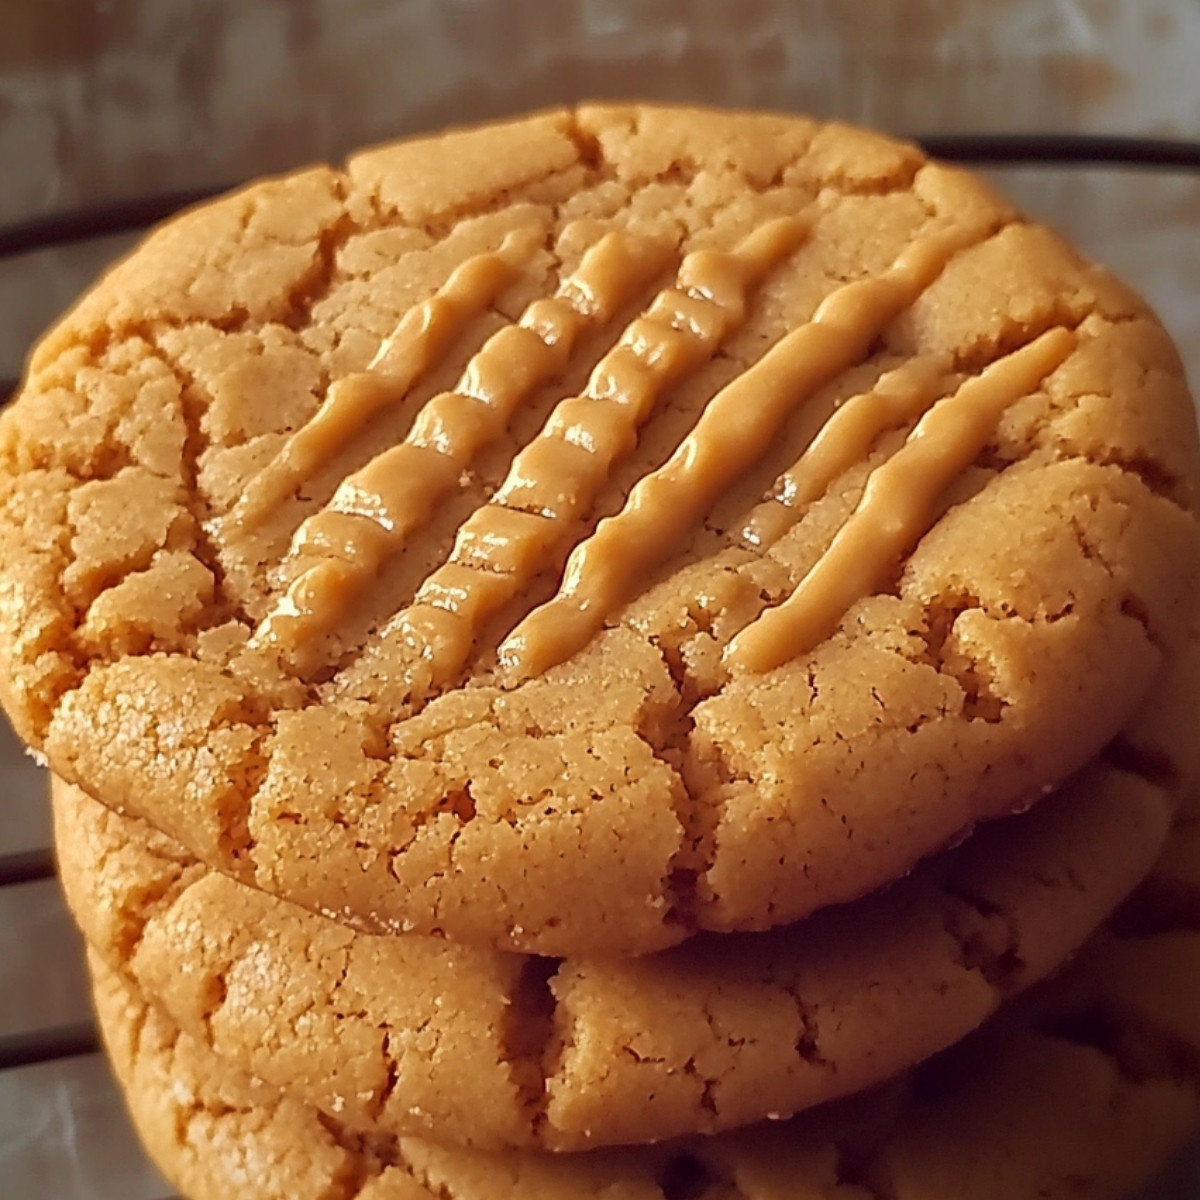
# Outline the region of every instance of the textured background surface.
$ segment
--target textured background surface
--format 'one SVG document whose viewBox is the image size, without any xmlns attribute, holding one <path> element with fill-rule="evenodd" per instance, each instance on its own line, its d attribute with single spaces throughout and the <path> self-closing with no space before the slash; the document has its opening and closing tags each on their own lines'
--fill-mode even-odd
<svg viewBox="0 0 1200 1200">
<path fill-rule="evenodd" d="M 234 181 L 318 159 L 337 159 L 356 146 L 400 134 L 585 97 L 646 97 L 807 110 L 905 132 L 1060 131 L 1194 136 L 1200 128 L 1200 4 L 1180 0 L 645 0 L 0 0 L 0 223 L 139 194 Z M 1152 300 L 1181 343 L 1194 383 L 1200 380 L 1200 175 L 1038 168 L 1000 172 L 996 180 L 1020 201 L 1125 275 Z M 101 1060 L 86 1055 L 0 1073 L 0 1193 L 8 1200 L 156 1200 L 170 1190 L 139 1157 Z M 77 952 L 52 881 L 0 889 L 0 1040 L 86 1017 Z M 14 376 L 31 339 L 124 244 L 119 239 L 0 262 L 0 376 Z M 5 732 L 0 739 L 0 855 L 46 844 L 39 775 Z M 1200 1169 L 1184 1161 L 1162 1196 L 1200 1198 Z"/>
</svg>

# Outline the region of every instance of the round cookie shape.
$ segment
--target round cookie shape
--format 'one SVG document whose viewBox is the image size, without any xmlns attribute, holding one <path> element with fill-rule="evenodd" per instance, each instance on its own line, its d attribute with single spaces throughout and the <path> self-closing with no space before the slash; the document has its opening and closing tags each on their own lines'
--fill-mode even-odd
<svg viewBox="0 0 1200 1200">
<path fill-rule="evenodd" d="M 792 1113 L 876 1084 L 968 1034 L 1002 1003 L 1060 967 L 1146 874 L 1159 854 L 1182 795 L 1195 781 L 1194 717 L 1200 654 L 1194 645 L 1150 696 L 1146 716 L 1109 749 L 1109 763 L 1091 766 L 1030 812 L 995 823 L 887 891 L 768 934 L 703 935 L 667 952 L 632 960 L 547 959 L 461 946 L 417 935 L 375 936 L 359 933 L 210 871 L 142 822 L 120 817 L 59 780 L 52 788 L 60 873 L 71 909 L 95 952 L 193 1038 L 238 1069 L 285 1089 L 353 1127 L 487 1148 L 535 1146 L 566 1151 L 712 1132 Z"/>
<path fill-rule="evenodd" d="M 868 893 L 983 821 L 1024 808 L 1079 768 L 1120 729 L 1185 632 L 1198 564 L 1195 418 L 1176 353 L 1143 302 L 971 178 L 886 137 L 790 117 L 601 105 L 402 143 L 247 189 L 175 219 L 108 274 L 38 346 L 20 397 L 0 421 L 0 697 L 23 734 L 59 774 L 115 808 L 144 817 L 214 868 L 351 925 L 559 955 L 624 956 L 659 950 L 701 930 L 762 930 Z"/>
<path fill-rule="evenodd" d="M 234 1193 L 248 1200 L 426 1200 L 572 1200 L 602 1195 L 658 1200 L 718 1194 L 744 1200 L 865 1200 L 882 1195 L 906 1200 L 948 1195 L 997 1200 L 1068 1196 L 1076 1200 L 1120 1200 L 1145 1185 L 1200 1123 L 1195 1063 L 1200 1051 L 1200 882 L 1194 856 L 1176 909 L 1162 909 L 1154 893 L 1138 899 L 1135 930 L 1126 915 L 1092 941 L 1067 970 L 1009 1008 L 979 1033 L 880 1089 L 792 1119 L 710 1137 L 564 1156 L 527 1152 L 484 1153 L 408 1138 L 375 1136 L 319 1113 L 294 1095 L 247 1076 L 179 1029 L 97 958 L 91 959 L 100 1024 L 136 1125 L 153 1157 L 175 1185 L 197 1200 L 216 1200 Z"/>
</svg>

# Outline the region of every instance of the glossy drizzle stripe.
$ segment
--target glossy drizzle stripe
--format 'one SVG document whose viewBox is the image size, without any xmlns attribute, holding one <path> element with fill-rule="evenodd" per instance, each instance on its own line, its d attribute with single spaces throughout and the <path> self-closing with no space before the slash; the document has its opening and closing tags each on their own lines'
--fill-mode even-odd
<svg viewBox="0 0 1200 1200">
<path fill-rule="evenodd" d="M 897 453 L 870 474 L 858 507 L 790 597 L 766 611 L 731 641 L 724 656 L 733 669 L 767 671 L 809 650 L 831 633 L 849 606 L 878 587 L 882 573 L 913 549 L 930 525 L 937 497 L 965 470 L 985 446 L 1004 410 L 1034 389 L 1066 359 L 1075 346 L 1075 334 L 1057 327 L 990 367 L 929 410 Z"/>
<path fill-rule="evenodd" d="M 988 230 L 965 223 L 927 235 L 908 246 L 883 275 L 842 285 L 821 302 L 811 320 L 782 337 L 763 357 L 711 400 L 696 425 L 665 465 L 637 482 L 620 514 L 601 521 L 594 534 L 572 550 L 558 594 L 523 620 L 500 647 L 500 660 L 514 681 L 537 675 L 581 650 L 620 604 L 629 599 L 636 581 L 652 573 L 724 490 L 757 462 L 790 416 L 804 401 L 868 355 L 872 341 L 937 278 L 953 254 L 978 241 Z"/>
<path fill-rule="evenodd" d="M 469 362 L 454 391 L 437 394 L 422 408 L 404 442 L 382 453 L 340 485 L 328 506 L 302 523 L 293 540 L 293 556 L 302 567 L 287 592 L 255 633 L 258 644 L 273 644 L 294 657 L 310 637 L 330 631 L 349 606 L 359 599 L 383 564 L 401 552 L 484 446 L 503 435 L 520 404 L 565 369 L 581 335 L 604 326 L 666 267 L 671 251 L 666 245 L 623 231 L 608 234 L 585 254 L 577 272 L 562 281 L 555 296 L 532 301 L 517 323 L 498 330 Z"/>
<path fill-rule="evenodd" d="M 948 369 L 949 359 L 930 356 L 910 361 L 882 376 L 870 391 L 850 398 L 833 413 L 795 464 L 777 480 L 771 498 L 752 511 L 740 535 L 746 545 L 763 549 L 777 542 L 793 525 L 804 507 L 819 499 L 838 476 L 866 458 L 879 435 L 915 420 L 939 395 L 944 371 Z"/>
<path fill-rule="evenodd" d="M 235 525 L 250 529 L 262 523 L 292 493 L 368 424 L 379 412 L 403 399 L 407 393 L 445 354 L 470 321 L 482 314 L 499 294 L 514 283 L 540 239 L 533 230 L 508 233 L 498 252 L 479 254 L 463 262 L 436 293 L 407 312 L 372 360 L 367 371 L 335 382 L 314 417 L 291 436 L 275 460 L 252 481 L 228 519 Z"/>
<path fill-rule="evenodd" d="M 612 351 L 598 363 L 583 394 L 560 402 L 541 433 L 515 457 L 506 479 L 491 502 L 472 515 L 460 529 L 450 561 L 425 580 L 411 605 L 385 626 L 384 635 L 400 635 L 431 662 L 434 683 L 442 682 L 462 666 L 485 623 L 528 585 L 595 500 L 616 461 L 635 445 L 638 431 L 669 388 L 710 358 L 722 342 L 745 318 L 750 291 L 802 244 L 811 229 L 808 217 L 781 217 L 758 228 L 732 251 L 704 250 L 687 255 L 680 268 L 677 286 L 659 294 L 646 313 L 631 324 Z"/>
</svg>

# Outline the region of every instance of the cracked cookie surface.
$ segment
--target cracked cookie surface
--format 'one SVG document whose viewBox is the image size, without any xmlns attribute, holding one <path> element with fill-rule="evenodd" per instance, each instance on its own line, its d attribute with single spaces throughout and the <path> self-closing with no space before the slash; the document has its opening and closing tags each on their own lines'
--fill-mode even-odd
<svg viewBox="0 0 1200 1200">
<path fill-rule="evenodd" d="M 1095 763 L 1030 812 L 995 823 L 885 892 L 767 934 L 705 935 L 664 953 L 626 961 L 554 960 L 466 947 L 416 935 L 364 935 L 208 870 L 169 839 L 56 781 L 53 790 L 60 873 L 70 906 L 94 950 L 186 1033 L 232 1066 L 285 1089 L 356 1129 L 490 1148 L 530 1146 L 571 1150 L 722 1130 L 794 1112 L 878 1083 L 964 1036 L 1010 998 L 1060 967 L 1149 870 L 1197 773 L 1193 726 L 1200 676 L 1200 649 L 1194 641 L 1152 692 L 1144 715 Z"/>
<path fill-rule="evenodd" d="M 655 1200 L 924 1200 L 931 1196 L 997 1200 L 1119 1200 L 1144 1185 L 1200 1122 L 1200 877 L 1195 806 L 1178 823 L 1165 859 L 1137 895 L 1061 974 L 1015 1002 L 977 1034 L 879 1089 L 791 1119 L 715 1136 L 564 1156 L 520 1152 L 488 1153 L 363 1132 L 307 1106 L 298 1097 L 245 1075 L 174 1025 L 97 959 L 92 960 L 100 1022 L 133 1116 L 148 1149 L 174 1184 L 197 1200 L 239 1195 L 249 1200 L 572 1200 L 603 1195 Z"/>
<path fill-rule="evenodd" d="M 0 421 L 0 695 L 20 730 L 60 774 L 117 809 L 146 818 L 217 870 L 360 928 L 428 933 L 546 954 L 631 955 L 662 949 L 698 931 L 761 930 L 872 891 L 982 821 L 1020 810 L 1080 767 L 1120 729 L 1185 633 L 1197 559 L 1195 419 L 1177 355 L 1137 297 L 967 176 L 884 137 L 799 118 L 591 106 L 384 148 L 245 190 L 172 221 L 102 280 L 37 347 L 20 397 Z"/>
</svg>

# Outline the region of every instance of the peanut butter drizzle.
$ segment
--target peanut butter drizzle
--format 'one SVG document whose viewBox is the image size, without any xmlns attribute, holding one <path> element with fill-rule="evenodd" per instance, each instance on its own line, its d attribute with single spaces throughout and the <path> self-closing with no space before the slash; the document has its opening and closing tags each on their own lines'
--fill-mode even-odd
<svg viewBox="0 0 1200 1200">
<path fill-rule="evenodd" d="M 807 651 L 829 636 L 850 606 L 879 587 L 881 576 L 914 548 L 931 524 L 938 496 L 970 465 L 987 443 L 1005 409 L 1033 390 L 1067 358 L 1075 346 L 1075 335 L 1064 328 L 1054 328 L 1020 350 L 995 363 L 930 409 L 895 455 L 871 473 L 858 507 L 787 601 L 763 613 L 731 641 L 724 656 L 734 670 L 768 671 Z"/>
<path fill-rule="evenodd" d="M 661 293 L 596 367 L 583 394 L 560 402 L 541 433 L 515 457 L 507 477 L 491 502 L 472 515 L 460 529 L 450 561 L 424 581 L 410 608 L 397 615 L 384 630 L 413 642 L 432 663 L 435 683 L 458 670 L 468 657 L 475 638 L 487 620 L 523 591 L 586 512 L 610 474 L 613 463 L 636 445 L 637 433 L 666 389 L 709 358 L 726 335 L 744 320 L 749 291 L 804 241 L 811 227 L 807 217 L 778 218 L 758 228 L 732 251 L 703 250 L 689 254 L 681 265 L 676 286 Z"/>
<path fill-rule="evenodd" d="M 558 594 L 521 622 L 500 647 L 500 661 L 515 681 L 535 676 L 582 649 L 601 627 L 607 616 L 671 553 L 722 492 L 760 457 L 797 406 L 867 355 L 874 339 L 935 280 L 954 253 L 978 240 L 985 230 L 964 224 L 912 242 L 883 275 L 842 285 L 823 300 L 810 321 L 781 338 L 756 364 L 712 398 L 696 425 L 663 467 L 637 481 L 620 513 L 601 521 L 593 535 L 572 550 Z"/>
<path fill-rule="evenodd" d="M 664 244 L 623 231 L 612 231 L 586 252 L 575 274 L 562 281 L 554 297 L 536 299 L 517 322 L 492 335 L 468 364 L 454 390 L 434 396 L 421 410 L 404 442 L 382 453 L 340 485 L 327 507 L 302 523 L 293 539 L 292 553 L 304 566 L 255 635 L 258 642 L 294 648 L 305 638 L 329 631 L 357 599 L 386 560 L 401 552 L 408 538 L 428 520 L 438 501 L 455 487 L 477 453 L 506 430 L 515 411 L 531 393 L 564 369 L 580 336 L 590 328 L 602 328 L 666 267 L 671 252 Z"/>
<path fill-rule="evenodd" d="M 291 436 L 267 468 L 252 481 L 230 515 L 232 523 L 248 531 L 260 525 L 292 493 L 368 424 L 377 413 L 400 400 L 447 352 L 471 320 L 481 315 L 500 293 L 515 282 L 541 238 L 535 230 L 525 229 L 507 233 L 498 251 L 479 254 L 461 263 L 436 293 L 407 311 L 364 371 L 334 382 L 315 415 Z"/>
<path fill-rule="evenodd" d="M 887 430 L 898 428 L 920 415 L 939 394 L 939 383 L 945 372 L 946 360 L 932 356 L 913 360 L 881 376 L 871 391 L 848 398 L 830 417 L 795 464 L 777 480 L 771 499 L 758 506 L 750 515 L 740 535 L 744 544 L 764 549 L 779 540 L 795 522 L 799 511 L 821 497 L 839 475 L 865 459 L 876 439 Z"/>
</svg>

